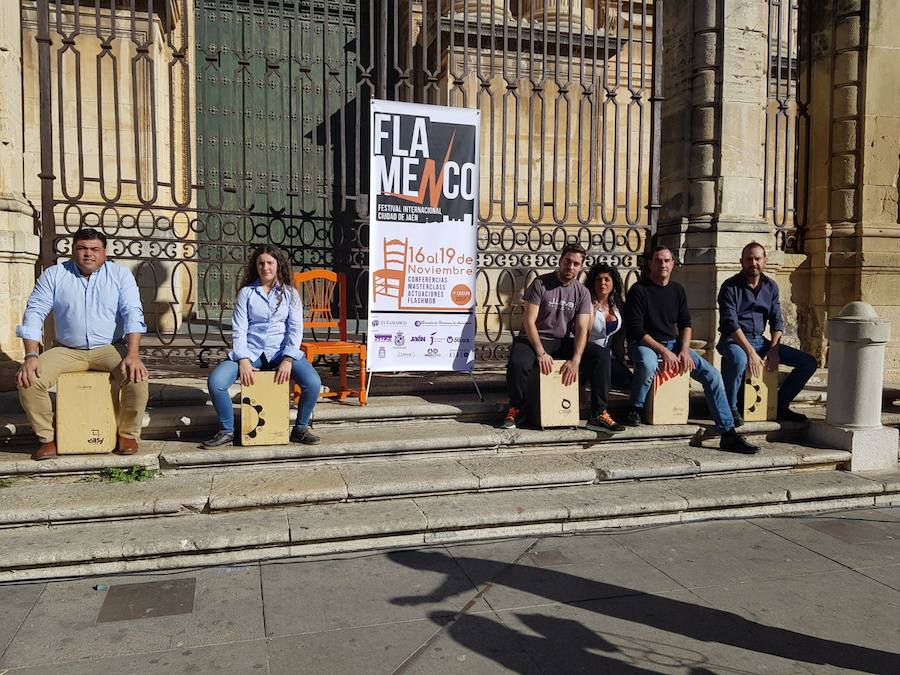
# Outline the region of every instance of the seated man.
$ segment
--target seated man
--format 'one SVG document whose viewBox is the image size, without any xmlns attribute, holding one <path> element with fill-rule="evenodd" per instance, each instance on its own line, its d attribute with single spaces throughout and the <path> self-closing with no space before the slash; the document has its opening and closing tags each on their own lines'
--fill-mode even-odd
<svg viewBox="0 0 900 675">
<path fill-rule="evenodd" d="M 655 374 L 659 368 L 690 373 L 691 377 L 702 384 L 709 409 L 715 422 L 716 430 L 721 434 L 720 449 L 752 455 L 760 450 L 736 431 L 719 372 L 708 362 L 690 349 L 691 321 L 684 288 L 670 278 L 674 265 L 673 253 L 666 247 L 658 246 L 652 250 L 648 274 L 629 289 L 625 305 L 625 322 L 631 357 L 635 367 L 631 393 L 631 408 L 625 423 L 635 426 L 640 425 L 643 408 Z"/>
<path fill-rule="evenodd" d="M 610 354 L 608 348 L 586 343 L 591 327 L 592 305 L 588 289 L 576 280 L 583 267 L 586 253 L 580 245 L 569 244 L 561 251 L 558 270 L 537 277 L 524 293 L 525 307 L 522 330 L 513 341 L 507 367 L 507 383 L 510 400 L 508 412 L 502 426 L 506 428 L 515 428 L 522 420 L 528 382 L 536 363 L 544 375 L 551 373 L 553 359 L 567 359 L 561 369 L 563 383 L 568 385 L 575 381 L 580 369 L 590 381 L 591 393 L 591 412 L 587 426 L 591 429 L 612 432 L 623 431 L 624 427 L 613 420 L 607 411 L 607 401 L 610 378 Z"/>
<path fill-rule="evenodd" d="M 722 283 L 718 296 L 720 319 L 719 331 L 721 335 L 717 348 L 723 358 L 722 369 L 725 391 L 737 427 L 744 423 L 737 410 L 737 398 L 746 368 L 755 377 L 760 377 L 764 367 L 777 373 L 779 362 L 794 368 L 778 389 L 778 419 L 795 422 L 806 422 L 806 416 L 789 409 L 790 404 L 816 370 L 817 364 L 815 357 L 781 343 L 783 326 L 778 285 L 763 273 L 767 262 L 766 251 L 760 243 L 750 243 L 745 246 L 741 255 L 741 272 Z M 766 339 L 763 334 L 768 323 L 771 339 Z"/>
<path fill-rule="evenodd" d="M 139 293 L 133 275 L 128 269 L 106 260 L 106 237 L 102 232 L 84 227 L 74 234 L 72 261 L 48 267 L 40 276 L 26 306 L 22 325 L 17 327 L 17 335 L 23 339 L 26 353 L 24 362 L 16 376 L 21 404 L 41 445 L 32 455 L 33 460 L 44 460 L 57 455 L 49 389 L 55 386 L 59 375 L 68 372 L 101 371 L 110 372 L 116 385 L 114 393 L 118 418 L 118 435 L 117 454 L 130 455 L 137 452 L 143 416 L 148 399 L 148 373 L 139 355 L 141 335 L 146 329 Z M 39 353 L 45 318 L 52 312 L 55 318 L 57 346 Z"/>
</svg>

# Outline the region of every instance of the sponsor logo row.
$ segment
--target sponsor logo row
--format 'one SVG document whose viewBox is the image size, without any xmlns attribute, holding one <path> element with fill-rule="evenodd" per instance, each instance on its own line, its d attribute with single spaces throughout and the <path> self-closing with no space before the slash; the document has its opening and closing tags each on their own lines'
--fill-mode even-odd
<svg viewBox="0 0 900 675">
<path fill-rule="evenodd" d="M 401 330 L 393 333 L 375 333 L 373 337 L 375 344 L 392 344 L 396 347 L 402 347 L 406 345 L 407 339 L 409 343 L 422 343 L 430 345 L 439 344 L 472 344 L 472 339 L 468 337 L 458 336 L 449 336 L 443 337 L 437 336 L 437 332 L 433 332 L 427 335 L 423 334 L 419 334 L 413 335 L 407 338 Z"/>
</svg>

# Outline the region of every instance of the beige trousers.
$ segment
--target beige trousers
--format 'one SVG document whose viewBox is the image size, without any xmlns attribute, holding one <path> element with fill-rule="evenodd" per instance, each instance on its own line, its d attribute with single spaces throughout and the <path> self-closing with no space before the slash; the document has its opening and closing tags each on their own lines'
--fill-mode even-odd
<svg viewBox="0 0 900 675">
<path fill-rule="evenodd" d="M 147 380 L 139 383 L 124 382 L 124 377 L 118 366 L 126 354 L 125 345 L 110 345 L 88 350 L 81 350 L 58 346 L 45 351 L 39 358 L 39 379 L 31 387 L 18 389 L 20 400 L 34 432 L 43 444 L 55 439 L 53 410 L 48 390 L 55 386 L 60 373 L 98 371 L 111 373 L 114 382 L 113 395 L 117 418 L 118 434 L 125 437 L 139 439 L 144 412 L 149 398 L 149 389 Z"/>
</svg>

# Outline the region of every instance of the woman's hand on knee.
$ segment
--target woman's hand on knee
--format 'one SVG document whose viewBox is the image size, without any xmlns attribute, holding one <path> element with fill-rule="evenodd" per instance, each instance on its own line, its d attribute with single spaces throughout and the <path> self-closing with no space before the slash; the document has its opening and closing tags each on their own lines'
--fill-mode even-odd
<svg viewBox="0 0 900 675">
<path fill-rule="evenodd" d="M 248 359 L 241 359 L 239 362 L 239 375 L 240 381 L 243 386 L 250 386 L 254 384 L 254 376 L 253 374 L 255 370 Z"/>
<path fill-rule="evenodd" d="M 284 357 L 276 369 L 275 378 L 275 383 L 279 385 L 289 381 L 291 376 L 293 361 L 293 359 L 289 357 Z"/>
</svg>

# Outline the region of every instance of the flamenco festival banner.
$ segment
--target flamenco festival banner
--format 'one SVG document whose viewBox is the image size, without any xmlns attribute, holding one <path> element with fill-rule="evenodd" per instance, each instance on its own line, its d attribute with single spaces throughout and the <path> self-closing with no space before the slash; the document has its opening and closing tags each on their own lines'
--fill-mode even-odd
<svg viewBox="0 0 900 675">
<path fill-rule="evenodd" d="M 470 371 L 474 368 L 476 245 L 479 174 L 479 130 L 480 114 L 478 110 L 375 100 L 371 104 L 369 292 L 368 369 L 372 371 Z"/>
</svg>

